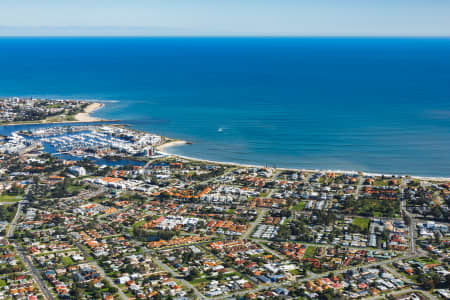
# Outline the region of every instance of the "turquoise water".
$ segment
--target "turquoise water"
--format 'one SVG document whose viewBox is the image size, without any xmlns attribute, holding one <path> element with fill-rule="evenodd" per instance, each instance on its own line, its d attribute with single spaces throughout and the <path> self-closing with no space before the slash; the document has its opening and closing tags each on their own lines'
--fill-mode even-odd
<svg viewBox="0 0 450 300">
<path fill-rule="evenodd" d="M 0 95 L 98 99 L 108 101 L 106 107 L 93 115 L 105 118 L 120 119 L 136 128 L 192 141 L 194 145 L 171 148 L 173 153 L 214 160 L 285 167 L 335 169 L 436 176 L 450 176 L 450 39 L 338 38 L 0 38 Z"/>
</svg>

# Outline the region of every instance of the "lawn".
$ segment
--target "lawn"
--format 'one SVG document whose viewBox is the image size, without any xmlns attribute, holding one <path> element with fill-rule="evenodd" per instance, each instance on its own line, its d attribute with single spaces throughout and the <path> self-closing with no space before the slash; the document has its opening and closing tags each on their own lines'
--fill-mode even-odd
<svg viewBox="0 0 450 300">
<path fill-rule="evenodd" d="M 370 221 L 368 218 L 356 217 L 353 220 L 352 224 L 359 227 L 362 231 L 364 231 L 368 229 Z"/>
<path fill-rule="evenodd" d="M 16 204 L 9 204 L 5 205 L 0 205 L 0 221 L 4 221 L 11 222 L 14 218 L 18 205 Z"/>
<path fill-rule="evenodd" d="M 364 215 L 362 216 L 381 217 L 394 217 L 395 215 L 400 213 L 400 199 L 383 199 L 381 200 L 375 197 L 360 197 L 355 204 L 350 208 L 353 214 Z"/>
<path fill-rule="evenodd" d="M 73 260 L 69 257 L 67 256 L 63 256 L 61 259 L 62 263 L 63 263 L 67 266 L 72 265 L 74 264 Z"/>
<path fill-rule="evenodd" d="M 20 196 L 14 196 L 3 194 L 5 195 L 0 195 L 0 202 L 15 202 L 20 201 L 22 197 Z"/>
<path fill-rule="evenodd" d="M 298 269 L 295 269 L 288 271 L 293 275 L 295 276 L 300 275 L 300 271 Z"/>
<path fill-rule="evenodd" d="M 434 264 L 438 263 L 437 261 L 429 257 L 419 257 L 421 258 L 416 258 L 415 260 L 421 263 L 428 264 Z"/>
<path fill-rule="evenodd" d="M 73 193 L 78 193 L 85 188 L 83 187 L 85 186 L 79 185 L 69 185 L 66 189 L 67 192 L 72 194 Z"/>
<path fill-rule="evenodd" d="M 303 256 L 307 257 L 312 258 L 315 256 L 316 247 L 314 246 L 309 246 L 306 248 L 305 255 Z"/>
<path fill-rule="evenodd" d="M 132 228 L 137 228 L 141 227 L 148 222 L 145 220 L 141 220 L 136 222 L 132 225 Z"/>
<path fill-rule="evenodd" d="M 209 276 L 204 275 L 206 274 L 203 274 L 199 275 L 199 277 L 195 278 L 194 279 L 189 282 L 194 285 L 198 285 L 203 284 L 209 281 Z"/>
<path fill-rule="evenodd" d="M 295 210 L 303 210 L 306 204 L 307 203 L 303 201 L 301 202 L 300 202 L 294 205 L 293 208 Z"/>
<path fill-rule="evenodd" d="M 373 183 L 374 186 L 387 186 L 389 185 L 389 181 L 387 180 L 375 180 Z"/>
<path fill-rule="evenodd" d="M 264 193 L 260 193 L 259 196 L 259 197 L 263 198 L 268 196 L 270 192 L 271 191 L 268 191 Z"/>
</svg>

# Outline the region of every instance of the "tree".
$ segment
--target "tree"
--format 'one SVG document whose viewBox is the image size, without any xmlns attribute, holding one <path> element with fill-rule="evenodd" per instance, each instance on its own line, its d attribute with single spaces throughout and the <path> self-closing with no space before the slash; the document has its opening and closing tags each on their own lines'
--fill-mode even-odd
<svg viewBox="0 0 450 300">
<path fill-rule="evenodd" d="M 195 267 L 189 270 L 189 275 L 185 278 L 189 281 L 191 281 L 196 278 L 200 275 L 200 271 L 196 268 Z"/>
<path fill-rule="evenodd" d="M 434 206 L 431 211 L 431 214 L 436 218 L 440 218 L 442 214 L 441 211 L 441 210 L 438 206 Z"/>
<path fill-rule="evenodd" d="M 77 287 L 74 288 L 73 291 L 75 298 L 76 299 L 81 299 L 83 298 L 84 290 L 77 286 Z"/>
<path fill-rule="evenodd" d="M 435 288 L 435 286 L 434 282 L 431 278 L 427 278 L 427 279 L 423 281 L 423 288 L 426 290 L 431 290 Z"/>
<path fill-rule="evenodd" d="M 411 219 L 405 212 L 404 217 L 405 218 L 403 218 L 406 225 L 407 226 L 409 226 L 411 222 Z"/>
</svg>

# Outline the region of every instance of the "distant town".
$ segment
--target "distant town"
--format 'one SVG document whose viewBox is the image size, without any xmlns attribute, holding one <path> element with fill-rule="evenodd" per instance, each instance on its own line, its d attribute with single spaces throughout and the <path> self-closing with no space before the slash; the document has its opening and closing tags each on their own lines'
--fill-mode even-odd
<svg viewBox="0 0 450 300">
<path fill-rule="evenodd" d="M 43 99 L 15 97 L 10 97 L 8 98 L 0 98 L 0 125 L 11 124 L 25 124 L 48 123 L 71 122 L 88 122 L 95 121 L 98 119 L 87 116 L 87 115 L 102 106 L 102 104 L 88 101 L 74 100 L 63 100 Z"/>
<path fill-rule="evenodd" d="M 92 123 L 31 127 L 14 131 L 0 140 L 0 299 L 291 299 L 450 299 L 450 277 L 449 264 L 450 242 L 449 223 L 450 179 L 346 172 L 282 169 L 204 161 L 167 154 L 164 149 L 180 141 L 155 134 L 135 130 L 123 124 L 96 124 Z M 53 123 L 76 120 L 74 116 L 85 111 L 93 103 L 86 101 L 5 98 L 0 101 L 0 119 L 3 124 L 28 122 Z"/>
</svg>

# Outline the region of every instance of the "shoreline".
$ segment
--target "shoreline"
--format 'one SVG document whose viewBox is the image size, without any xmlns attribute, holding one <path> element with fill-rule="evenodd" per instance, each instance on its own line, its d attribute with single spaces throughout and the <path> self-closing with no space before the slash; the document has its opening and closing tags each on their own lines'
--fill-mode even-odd
<svg viewBox="0 0 450 300">
<path fill-rule="evenodd" d="M 83 112 L 78 113 L 74 116 L 75 120 L 59 121 L 49 122 L 46 120 L 27 122 L 19 122 L 3 124 L 0 124 L 0 126 L 40 125 L 51 124 L 66 124 L 70 125 L 78 123 L 91 123 L 114 122 L 120 122 L 120 120 L 109 120 L 91 116 L 90 114 L 104 107 L 106 105 L 101 102 L 92 102 L 85 108 Z M 168 137 L 162 136 L 168 141 L 161 145 L 155 147 L 157 152 L 163 155 L 176 157 L 189 160 L 231 166 L 253 168 L 273 168 L 256 164 L 249 164 L 225 161 L 212 160 L 171 153 L 167 151 L 169 148 L 189 144 L 189 142 Z M 445 181 L 450 181 L 450 177 L 436 176 L 425 176 L 402 174 L 389 174 L 377 172 L 369 172 L 353 170 L 312 169 L 279 167 L 274 168 L 280 170 L 303 172 L 335 173 L 340 174 L 361 174 L 365 176 L 386 176 L 409 177 L 413 179 L 425 180 L 442 182 Z"/>
<path fill-rule="evenodd" d="M 445 182 L 450 181 L 450 177 L 442 177 L 424 176 L 393 174 L 387 174 L 381 173 L 369 172 L 350 170 L 313 169 L 295 168 L 289 168 L 277 167 L 273 169 L 289 171 L 308 172 L 330 173 L 345 174 L 361 174 L 364 176 L 388 176 L 409 177 L 413 179 L 434 181 Z M 242 163 L 228 162 L 204 159 L 171 153 L 166 151 L 168 148 L 185 145 L 189 142 L 182 140 L 175 140 L 168 138 L 170 141 L 157 147 L 157 152 L 163 155 L 171 156 L 194 161 L 211 163 L 230 166 L 253 168 L 272 168 L 264 166 L 255 164 L 246 164 Z"/>
<path fill-rule="evenodd" d="M 94 117 L 93 118 L 90 114 L 99 109 L 105 106 L 104 105 L 103 103 L 95 102 L 90 104 L 85 108 L 83 112 L 77 113 L 74 117 L 76 121 L 81 122 L 94 122 L 105 121 L 100 118 Z"/>
<path fill-rule="evenodd" d="M 164 151 L 168 148 L 170 148 L 175 146 L 179 146 L 187 144 L 187 141 L 181 140 L 174 140 L 170 139 L 169 142 L 163 144 L 157 147 L 157 151 L 162 154 L 165 155 L 174 155 Z"/>
<path fill-rule="evenodd" d="M 77 113 L 74 117 L 75 120 L 50 121 L 46 119 L 37 121 L 23 122 L 16 122 L 1 124 L 0 122 L 0 126 L 10 126 L 29 125 L 33 125 L 56 124 L 61 124 L 84 123 L 88 123 L 111 122 L 118 122 L 121 120 L 110 120 L 94 117 L 93 118 L 90 114 L 104 107 L 106 104 L 98 102 L 93 102 L 86 107 L 83 112 Z"/>
</svg>

